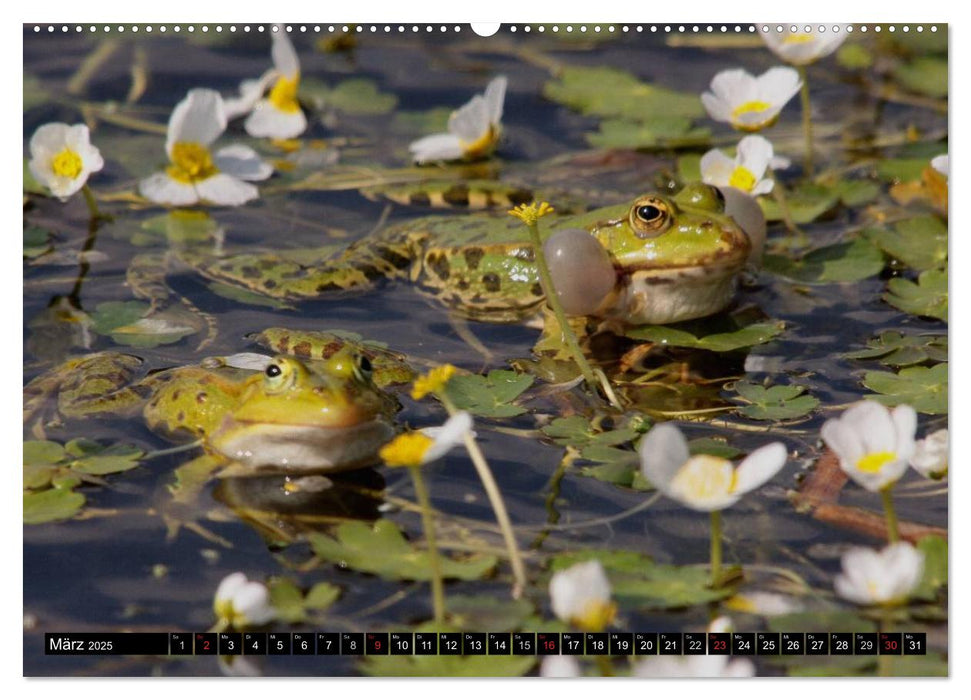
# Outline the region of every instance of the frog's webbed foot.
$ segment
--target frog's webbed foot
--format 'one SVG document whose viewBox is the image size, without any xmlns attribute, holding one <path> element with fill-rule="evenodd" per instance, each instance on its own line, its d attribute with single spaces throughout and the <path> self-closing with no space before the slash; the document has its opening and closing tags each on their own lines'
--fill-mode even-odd
<svg viewBox="0 0 971 700">
<path fill-rule="evenodd" d="M 203 489 L 217 470 L 225 464 L 225 459 L 212 455 L 204 454 L 182 465 L 175 470 L 176 482 L 167 487 L 172 499 L 166 501 L 160 508 L 160 515 L 166 526 L 168 541 L 174 540 L 182 528 L 191 531 L 209 541 L 227 548 L 232 548 L 232 543 L 208 529 L 199 522 L 200 510 L 198 498 Z"/>
</svg>

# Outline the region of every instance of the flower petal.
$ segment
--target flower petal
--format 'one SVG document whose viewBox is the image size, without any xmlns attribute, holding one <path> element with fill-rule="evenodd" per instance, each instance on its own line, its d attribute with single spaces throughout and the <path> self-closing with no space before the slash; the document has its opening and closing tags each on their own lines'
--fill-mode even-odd
<svg viewBox="0 0 971 700">
<path fill-rule="evenodd" d="M 247 577 L 241 572 L 234 572 L 223 579 L 218 586 L 214 597 L 216 601 L 231 601 L 235 595 L 247 582 Z"/>
<path fill-rule="evenodd" d="M 227 119 L 222 98 L 217 91 L 203 88 L 198 88 L 189 91 L 186 97 L 174 108 L 167 129 L 166 152 L 171 158 L 173 145 L 180 142 L 195 143 L 206 146 L 214 142 L 226 129 Z"/>
<path fill-rule="evenodd" d="M 641 441 L 638 449 L 642 473 L 653 485 L 662 491 L 666 489 L 681 467 L 688 461 L 690 454 L 686 440 L 680 430 L 672 423 L 661 423 L 653 427 Z"/>
<path fill-rule="evenodd" d="M 279 25 L 278 31 L 271 34 L 273 43 L 271 52 L 275 69 L 281 74 L 292 80 L 300 74 L 300 66 L 298 57 L 296 51 L 285 30 L 284 25 Z"/>
<path fill-rule="evenodd" d="M 463 150 L 458 137 L 452 134 L 434 134 L 415 141 L 409 147 L 415 161 L 420 164 L 429 162 L 458 160 L 463 157 Z"/>
<path fill-rule="evenodd" d="M 704 154 L 700 161 L 700 170 L 703 182 L 717 186 L 727 186 L 735 169 L 735 161 L 719 149 L 711 149 Z"/>
<path fill-rule="evenodd" d="M 258 79 L 251 79 L 243 80 L 240 84 L 238 97 L 224 98 L 224 109 L 228 120 L 234 119 L 250 112 L 272 82 L 279 75 L 275 69 L 269 69 Z"/>
<path fill-rule="evenodd" d="M 764 446 L 754 451 L 740 463 L 736 470 L 734 492 L 739 495 L 747 493 L 761 486 L 773 478 L 785 465 L 788 455 L 785 445 L 779 441 Z"/>
<path fill-rule="evenodd" d="M 773 156 L 773 148 L 771 142 L 759 135 L 750 135 L 741 139 L 737 148 L 737 162 L 752 173 L 757 181 L 761 179 L 765 173 Z"/>
<path fill-rule="evenodd" d="M 142 196 L 156 203 L 174 206 L 185 206 L 197 203 L 200 197 L 195 188 L 190 184 L 179 182 L 173 179 L 164 172 L 158 172 L 139 182 L 139 190 Z"/>
<path fill-rule="evenodd" d="M 219 173 L 196 183 L 196 189 L 199 198 L 215 205 L 228 206 L 238 206 L 259 197 L 259 191 L 255 186 L 224 173 Z"/>
<path fill-rule="evenodd" d="M 244 124 L 245 131 L 253 137 L 283 139 L 295 138 L 305 131 L 307 127 L 307 120 L 302 110 L 291 112 L 285 112 L 278 109 L 268 100 L 260 100 L 256 105 Z"/>
<path fill-rule="evenodd" d="M 214 163 L 219 170 L 243 180 L 252 181 L 259 181 L 264 180 L 271 176 L 274 168 L 262 160 L 255 150 L 243 144 L 234 144 L 221 149 L 214 154 Z"/>
<path fill-rule="evenodd" d="M 503 113 L 504 101 L 508 82 L 506 76 L 497 76 L 487 85 L 484 95 L 487 117 L 493 125 L 498 125 L 501 119 Z"/>
<path fill-rule="evenodd" d="M 896 442 L 895 451 L 898 457 L 908 461 L 915 451 L 915 439 L 917 420 L 916 412 L 910 405 L 900 404 L 891 411 L 891 416 L 896 432 Z"/>
<path fill-rule="evenodd" d="M 451 114 L 448 124 L 448 131 L 456 136 L 462 141 L 472 143 L 478 140 L 488 132 L 491 124 L 485 99 L 480 95 L 476 95 L 466 104 Z"/>
<path fill-rule="evenodd" d="M 434 442 L 423 457 L 423 463 L 431 462 L 443 456 L 449 451 L 463 442 L 466 434 L 472 430 L 473 421 L 471 415 L 464 411 L 460 411 L 448 419 L 433 435 Z"/>
<path fill-rule="evenodd" d="M 259 626 L 264 624 L 275 618 L 275 612 L 270 604 L 269 590 L 261 583 L 250 581 L 239 587 L 232 596 L 233 607 L 236 613 L 242 616 L 248 625 Z"/>
</svg>

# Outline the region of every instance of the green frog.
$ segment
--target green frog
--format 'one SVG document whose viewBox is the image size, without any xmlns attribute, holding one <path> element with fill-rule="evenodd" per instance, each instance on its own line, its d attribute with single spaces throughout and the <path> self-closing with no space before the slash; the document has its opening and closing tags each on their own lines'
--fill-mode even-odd
<svg viewBox="0 0 971 700">
<path fill-rule="evenodd" d="M 465 318 L 494 322 L 515 322 L 535 316 L 545 303 L 532 245 L 523 224 L 511 217 L 481 214 L 460 216 L 428 216 L 397 225 L 336 251 L 333 247 L 222 255 L 197 245 L 172 252 L 182 262 L 209 279 L 277 299 L 294 301 L 317 298 L 337 291 L 366 288 L 383 279 L 408 280 Z M 738 273 L 760 253 L 761 243 L 753 241 L 726 211 L 724 198 L 717 188 L 693 182 L 674 195 L 646 194 L 629 203 L 541 222 L 543 235 L 570 228 L 583 228 L 603 246 L 616 272 L 616 283 L 591 315 L 631 325 L 671 323 L 710 315 L 724 309 L 733 298 Z M 164 297 L 164 273 L 159 265 L 135 265 L 129 272 L 129 282 L 138 295 L 150 298 Z"/>
<path fill-rule="evenodd" d="M 41 414 L 49 397 L 56 397 L 57 411 L 66 418 L 92 417 L 106 414 L 129 415 L 140 411 L 149 428 L 173 440 L 200 440 L 213 467 L 226 467 L 220 475 L 312 474 L 361 468 L 378 462 L 377 450 L 394 435 L 393 418 L 399 407 L 397 400 L 378 386 L 376 379 L 385 385 L 410 379 L 410 370 L 398 354 L 332 334 L 268 329 L 255 339 L 279 352 L 274 358 L 250 353 L 226 358 L 207 358 L 198 364 L 168 369 L 137 378 L 143 361 L 135 356 L 112 351 L 71 359 L 30 382 L 24 389 L 24 423 Z"/>
</svg>

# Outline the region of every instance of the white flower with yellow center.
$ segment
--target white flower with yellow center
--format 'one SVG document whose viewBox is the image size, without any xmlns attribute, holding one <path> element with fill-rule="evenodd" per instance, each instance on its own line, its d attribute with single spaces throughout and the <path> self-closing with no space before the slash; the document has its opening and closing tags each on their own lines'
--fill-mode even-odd
<svg viewBox="0 0 971 700">
<path fill-rule="evenodd" d="M 273 85 L 265 99 L 257 99 L 252 107 L 252 111 L 243 126 L 251 136 L 279 139 L 290 139 L 299 136 L 307 128 L 307 121 L 297 99 L 300 76 L 300 66 L 298 57 L 293 45 L 282 27 L 272 35 L 272 55 L 274 67 L 271 75 L 265 75 L 260 81 L 247 83 L 241 86 L 240 104 L 232 103 L 233 110 L 248 106 L 247 101 L 261 95 L 271 80 Z"/>
<path fill-rule="evenodd" d="M 379 455 L 386 465 L 392 467 L 413 467 L 429 463 L 440 458 L 455 447 L 463 443 L 466 435 L 472 433 L 473 422 L 470 414 L 464 411 L 459 411 L 448 419 L 444 425 L 402 434 L 380 449 Z"/>
<path fill-rule="evenodd" d="M 949 175 L 949 158 L 948 154 L 943 154 L 933 157 L 930 163 L 932 168 L 943 176 L 948 177 Z"/>
<path fill-rule="evenodd" d="M 774 179 L 764 176 L 769 172 L 774 160 L 773 146 L 767 139 L 758 135 L 752 135 L 742 138 L 737 147 L 735 158 L 731 158 L 719 149 L 711 149 L 701 157 L 700 168 L 703 182 L 720 187 L 732 187 L 754 196 L 771 193 L 774 185 Z"/>
<path fill-rule="evenodd" d="M 501 120 L 507 83 L 506 76 L 498 76 L 489 83 L 483 95 L 477 95 L 469 102 L 451 114 L 448 124 L 448 133 L 431 135 L 411 143 L 409 147 L 416 164 L 438 161 L 471 160 L 489 155 L 494 149 L 501 135 Z"/>
<path fill-rule="evenodd" d="M 592 560 L 576 564 L 553 575 L 549 584 L 549 593 L 553 612 L 559 619 L 584 631 L 599 632 L 605 629 L 613 620 L 616 614 L 616 606 L 611 599 L 611 588 L 605 572 L 599 561 Z"/>
<path fill-rule="evenodd" d="M 906 470 L 915 448 L 916 414 L 913 408 L 907 405 L 899 405 L 891 411 L 881 404 L 870 400 L 855 404 L 839 417 L 826 421 L 821 430 L 822 439 L 840 460 L 840 466 L 849 477 L 861 486 L 870 491 L 881 491 L 896 482 Z"/>
<path fill-rule="evenodd" d="M 711 118 L 728 123 L 740 131 L 755 132 L 773 124 L 784 106 L 800 90 L 801 82 L 797 70 L 787 67 L 775 67 L 756 77 L 741 69 L 733 69 L 720 72 L 711 80 L 710 91 L 702 94 L 702 102 Z"/>
<path fill-rule="evenodd" d="M 90 136 L 88 126 L 82 124 L 70 126 L 63 123 L 49 123 L 41 126 L 35 131 L 29 143 L 30 159 L 28 166 L 31 173 L 38 182 L 48 188 L 53 195 L 64 201 L 83 187 L 91 173 L 102 169 L 104 162 L 99 150 L 90 143 Z"/>
<path fill-rule="evenodd" d="M 786 464 L 787 452 L 782 442 L 771 443 L 754 451 L 736 467 L 729 460 L 711 455 L 690 455 L 687 442 L 679 429 L 670 423 L 662 423 L 655 426 L 641 441 L 639 450 L 642 473 L 660 492 L 692 509 L 705 512 L 718 511 L 735 504 L 742 496 L 769 481 Z"/>
<path fill-rule="evenodd" d="M 259 582 L 249 581 L 244 573 L 236 572 L 225 577 L 219 585 L 215 594 L 213 608 L 220 625 L 237 629 L 261 626 L 276 618 L 276 613 L 270 603 L 270 595 L 266 586 Z"/>
<path fill-rule="evenodd" d="M 911 466 L 923 476 L 932 479 L 939 479 L 947 474 L 948 468 L 949 434 L 947 428 L 939 430 L 916 442 L 914 452 L 909 461 Z"/>
<path fill-rule="evenodd" d="M 193 89 L 174 109 L 168 125 L 166 148 L 170 163 L 165 171 L 156 173 L 141 181 L 139 188 L 143 196 L 157 203 L 175 206 L 186 206 L 202 202 L 235 207 L 258 197 L 257 187 L 243 180 L 258 181 L 268 178 L 272 173 L 272 167 L 262 161 L 254 150 L 238 143 L 213 152 L 209 148 L 226 129 L 227 121 L 221 96 L 217 92 L 207 89 Z"/>
<path fill-rule="evenodd" d="M 831 30 L 823 32 L 812 30 L 807 32 L 802 29 L 791 31 L 791 27 L 787 27 L 781 32 L 776 31 L 773 26 L 771 31 L 760 33 L 763 39 L 771 51 L 789 64 L 802 66 L 807 65 L 836 51 L 839 47 L 848 37 L 848 33 L 844 30 L 837 32 Z"/>
<path fill-rule="evenodd" d="M 866 548 L 853 548 L 842 556 L 842 573 L 835 578 L 834 584 L 836 592 L 842 597 L 860 605 L 892 605 L 905 602 L 910 593 L 917 587 L 923 575 L 924 554 L 908 543 L 901 542 L 887 546 L 880 552 Z"/>
</svg>

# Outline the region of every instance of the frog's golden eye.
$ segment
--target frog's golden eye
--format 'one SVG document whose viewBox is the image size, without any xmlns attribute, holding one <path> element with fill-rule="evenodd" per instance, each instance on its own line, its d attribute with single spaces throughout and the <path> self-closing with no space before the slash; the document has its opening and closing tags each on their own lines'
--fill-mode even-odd
<svg viewBox="0 0 971 700">
<path fill-rule="evenodd" d="M 272 391 L 279 390 L 286 387 L 288 381 L 292 379 L 294 374 L 292 365 L 283 358 L 277 358 L 264 368 L 264 385 L 268 391 Z"/>
<path fill-rule="evenodd" d="M 631 210 L 630 221 L 636 235 L 641 238 L 648 238 L 657 236 L 666 231 L 671 222 L 670 209 L 665 201 L 656 197 L 647 197 L 636 202 Z"/>
</svg>

